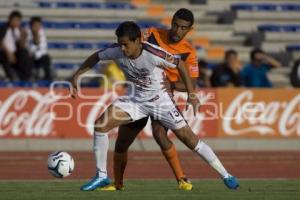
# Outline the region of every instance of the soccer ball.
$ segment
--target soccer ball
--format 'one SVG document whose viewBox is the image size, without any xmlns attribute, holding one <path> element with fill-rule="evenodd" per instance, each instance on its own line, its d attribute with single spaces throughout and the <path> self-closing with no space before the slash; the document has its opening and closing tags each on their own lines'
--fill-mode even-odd
<svg viewBox="0 0 300 200">
<path fill-rule="evenodd" d="M 73 172 L 74 168 L 74 161 L 71 155 L 66 152 L 60 151 L 56 151 L 58 152 L 51 153 L 48 158 L 48 170 L 54 177 L 59 178 L 63 178 L 68 176 Z"/>
</svg>

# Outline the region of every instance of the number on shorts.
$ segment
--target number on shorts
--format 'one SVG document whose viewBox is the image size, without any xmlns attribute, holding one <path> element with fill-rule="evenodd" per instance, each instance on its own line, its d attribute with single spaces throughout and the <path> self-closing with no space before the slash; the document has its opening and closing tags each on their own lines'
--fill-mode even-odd
<svg viewBox="0 0 300 200">
<path fill-rule="evenodd" d="M 172 109 L 174 110 L 168 112 L 168 114 L 172 117 L 170 118 L 175 119 L 176 116 L 177 117 L 181 116 L 180 115 L 180 114 L 176 108 Z M 175 116 L 175 117 L 174 117 L 174 116 Z"/>
</svg>

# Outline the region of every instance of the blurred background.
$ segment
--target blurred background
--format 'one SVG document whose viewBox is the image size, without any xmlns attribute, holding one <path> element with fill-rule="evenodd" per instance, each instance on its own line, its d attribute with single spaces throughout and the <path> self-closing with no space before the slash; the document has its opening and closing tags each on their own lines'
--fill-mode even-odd
<svg viewBox="0 0 300 200">
<path fill-rule="evenodd" d="M 18 76 L 18 69 L 15 76 L 6 74 L 2 66 L 0 74 L 3 87 L 7 84 L 6 80 L 24 80 L 33 83 L 37 82 L 38 86 L 42 84 L 40 80 L 65 80 L 69 78 L 83 60 L 92 52 L 98 49 L 103 48 L 115 41 L 114 29 L 124 20 L 135 20 L 143 29 L 152 26 L 166 28 L 170 26 L 172 16 L 178 8 L 184 7 L 193 11 L 195 18 L 194 30 L 189 34 L 189 38 L 197 50 L 199 59 L 201 63 L 201 71 L 206 71 L 200 75 L 211 77 L 214 67 L 224 61 L 225 52 L 231 49 L 237 51 L 237 58 L 240 63 L 239 70 L 246 64 L 250 62 L 250 54 L 253 49 L 260 48 L 268 55 L 274 58 L 281 63 L 281 67 L 272 70 L 268 73 L 268 77 L 273 87 L 287 88 L 288 87 L 299 86 L 299 77 L 296 70 L 292 74 L 293 68 L 300 56 L 299 51 L 299 22 L 300 18 L 299 13 L 300 6 L 297 0 L 282 1 L 278 0 L 269 0 L 263 1 L 213 0 L 209 1 L 201 0 L 189 1 L 185 0 L 171 1 L 140 0 L 130 1 L 106 1 L 102 0 L 88 1 L 16 1 L 10 1 L 2 0 L 0 12 L 1 26 L 9 21 L 9 16 L 13 10 L 17 10 L 22 14 L 21 25 L 26 30 L 28 42 L 25 46 L 33 60 L 40 60 L 42 56 L 47 55 L 51 58 L 51 64 L 47 59 L 37 66 L 29 66 L 26 75 Z M 36 51 L 30 42 L 31 38 L 30 21 L 31 17 L 39 17 L 43 30 L 44 52 L 39 53 L 43 55 L 33 55 Z M 207 81 L 198 85 L 210 86 L 212 81 Z M 43 67 L 47 64 L 51 67 Z M 45 72 L 44 68 L 50 68 Z"/>
</svg>

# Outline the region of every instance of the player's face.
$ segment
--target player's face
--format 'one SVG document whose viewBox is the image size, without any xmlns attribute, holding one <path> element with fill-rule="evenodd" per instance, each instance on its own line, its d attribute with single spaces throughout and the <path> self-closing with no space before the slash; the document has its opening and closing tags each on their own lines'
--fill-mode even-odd
<svg viewBox="0 0 300 200">
<path fill-rule="evenodd" d="M 192 29 L 191 24 L 189 21 L 183 20 L 176 17 L 172 19 L 171 29 L 169 31 L 169 39 L 173 42 L 178 42 L 184 38 L 188 32 Z"/>
<path fill-rule="evenodd" d="M 128 36 L 123 36 L 125 37 L 119 37 L 118 39 L 118 43 L 120 46 L 122 51 L 125 56 L 131 58 L 135 58 L 139 56 L 140 54 L 141 49 L 140 47 L 141 45 L 140 38 L 138 38 L 134 41 L 131 41 Z"/>
</svg>

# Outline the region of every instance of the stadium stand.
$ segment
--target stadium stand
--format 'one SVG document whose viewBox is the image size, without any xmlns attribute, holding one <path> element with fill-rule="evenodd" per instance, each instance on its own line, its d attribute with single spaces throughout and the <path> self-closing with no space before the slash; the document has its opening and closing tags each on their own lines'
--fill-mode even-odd
<svg viewBox="0 0 300 200">
<path fill-rule="evenodd" d="M 142 28 L 153 26 L 166 27 L 172 15 L 180 7 L 185 7 L 193 11 L 195 16 L 195 28 L 189 37 L 197 49 L 199 58 L 204 58 L 212 66 L 223 59 L 224 53 L 227 49 L 234 48 L 239 54 L 239 58 L 243 64 L 249 61 L 249 53 L 256 43 L 247 43 L 247 40 L 256 34 L 261 34 L 262 38 L 258 43 L 264 50 L 279 59 L 284 64 L 284 68 L 273 70 L 269 77 L 275 86 L 289 86 L 288 76 L 291 64 L 300 56 L 300 37 L 299 33 L 300 29 L 300 4 L 295 0 L 284 1 L 280 0 L 267 0 L 262 3 L 258 0 L 210 0 L 203 4 L 192 4 L 185 0 L 175 1 L 168 0 L 163 3 L 157 0 L 137 0 L 115 1 L 95 0 L 87 2 L 75 0 L 69 1 L 38 1 L 28 0 L 24 1 L 18 0 L 10 1 L 0 1 L 0 21 L 4 22 L 11 10 L 18 9 L 23 13 L 26 23 L 30 16 L 41 15 L 44 19 L 44 25 L 48 38 L 49 52 L 53 59 L 53 67 L 56 72 L 56 79 L 61 80 L 69 78 L 85 57 L 97 49 L 106 47 L 111 42 L 115 42 L 114 30 L 122 20 L 136 20 Z M 224 12 L 233 12 L 232 23 L 222 23 L 221 17 Z M 4 74 L 1 70 L 0 76 Z"/>
</svg>

